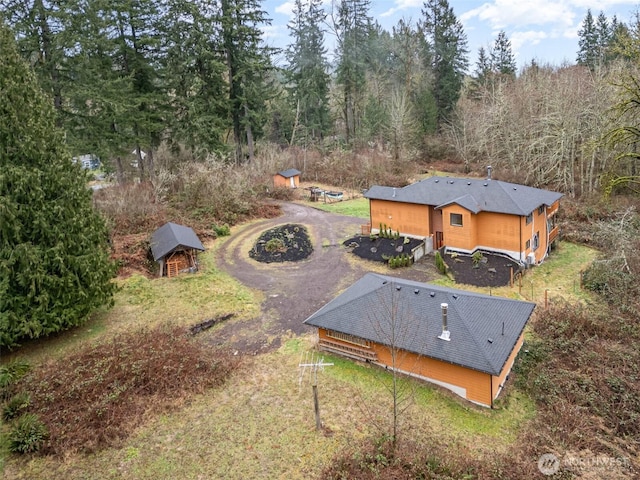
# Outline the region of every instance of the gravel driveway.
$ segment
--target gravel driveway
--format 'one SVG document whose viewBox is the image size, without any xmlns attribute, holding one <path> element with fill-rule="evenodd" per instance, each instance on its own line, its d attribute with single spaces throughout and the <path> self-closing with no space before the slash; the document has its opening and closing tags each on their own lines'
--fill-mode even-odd
<svg viewBox="0 0 640 480">
<path fill-rule="evenodd" d="M 368 220 L 353 217 L 333 214 L 295 203 L 281 203 L 282 213 L 280 217 L 264 220 L 234 228 L 231 236 L 224 239 L 217 252 L 217 265 L 247 286 L 265 293 L 261 317 L 245 321 L 231 321 L 221 327 L 216 338 L 220 343 L 240 352 L 254 354 L 279 347 L 282 336 L 292 333 L 296 335 L 311 331 L 311 327 L 302 324 L 305 319 L 366 273 L 375 267 L 379 270 L 381 264 L 348 257 L 350 253 L 343 245 L 343 241 L 361 233 L 361 226 Z M 260 235 L 266 230 L 289 223 L 305 225 L 312 240 L 314 251 L 307 259 L 297 262 L 275 263 L 261 263 L 249 258 L 249 252 Z M 426 260 L 404 269 L 388 270 L 386 274 L 416 281 L 427 281 L 437 275 L 431 261 Z"/>
<path fill-rule="evenodd" d="M 343 241 L 360 232 L 360 226 L 368 220 L 329 213 L 294 203 L 281 203 L 283 215 L 276 218 L 263 220 L 233 229 L 230 237 L 225 238 L 217 253 L 217 265 L 247 286 L 260 290 L 266 295 L 262 307 L 262 316 L 249 321 L 228 323 L 222 327 L 217 338 L 234 349 L 246 353 L 256 353 L 279 346 L 281 337 L 287 333 L 299 334 L 312 330 L 301 323 L 309 316 L 366 272 L 366 266 L 353 266 L 356 262 L 349 262 L 347 250 L 342 246 Z M 314 250 L 311 256 L 299 262 L 276 263 L 266 264 L 255 261 L 249 257 L 249 252 L 260 235 L 265 230 L 288 223 L 302 224 L 307 228 L 313 242 Z"/>
</svg>

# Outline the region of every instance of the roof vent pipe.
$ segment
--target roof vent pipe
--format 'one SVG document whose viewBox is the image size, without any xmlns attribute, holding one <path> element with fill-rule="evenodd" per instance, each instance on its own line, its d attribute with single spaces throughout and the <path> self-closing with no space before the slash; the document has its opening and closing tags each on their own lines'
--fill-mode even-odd
<svg viewBox="0 0 640 480">
<path fill-rule="evenodd" d="M 487 179 L 490 180 L 492 179 L 492 166 L 488 166 L 487 169 Z"/>
<path fill-rule="evenodd" d="M 439 338 L 446 341 L 450 341 L 450 333 L 448 329 L 447 318 L 448 303 L 441 303 L 442 317 L 442 332 L 440 336 L 437 338 Z"/>
<path fill-rule="evenodd" d="M 396 189 L 394 186 L 392 196 L 393 197 L 395 198 L 396 196 Z"/>
</svg>

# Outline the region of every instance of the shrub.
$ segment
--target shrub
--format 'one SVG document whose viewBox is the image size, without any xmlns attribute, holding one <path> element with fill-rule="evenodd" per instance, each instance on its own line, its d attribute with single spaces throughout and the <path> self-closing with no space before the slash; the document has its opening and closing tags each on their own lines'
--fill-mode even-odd
<svg viewBox="0 0 640 480">
<path fill-rule="evenodd" d="M 28 408 L 30 404 L 30 396 L 28 392 L 20 392 L 12 397 L 4 406 L 2 412 L 2 416 L 5 421 L 8 421 L 18 416 L 20 413 Z"/>
<path fill-rule="evenodd" d="M 227 224 L 220 226 L 214 224 L 213 226 L 213 230 L 217 237 L 229 236 L 231 233 L 230 228 Z"/>
<path fill-rule="evenodd" d="M 279 238 L 272 238 L 266 242 L 265 246 L 265 250 L 270 253 L 279 252 L 285 252 L 287 249 L 283 239 Z"/>
<path fill-rule="evenodd" d="M 9 398 L 13 392 L 13 388 L 17 381 L 25 375 L 30 370 L 30 365 L 26 362 L 20 360 L 16 360 L 0 367 L 0 396 L 3 400 Z"/>
<path fill-rule="evenodd" d="M 23 414 L 12 427 L 8 437 L 9 441 L 9 450 L 15 453 L 33 453 L 39 451 L 48 437 L 48 429 L 36 414 Z"/>
<path fill-rule="evenodd" d="M 473 266 L 474 268 L 478 268 L 479 265 L 482 260 L 483 260 L 484 256 L 481 251 L 477 251 L 473 253 L 472 258 Z"/>
<path fill-rule="evenodd" d="M 436 251 L 434 255 L 435 257 L 435 263 L 436 267 L 441 274 L 446 274 L 447 268 L 442 256 L 439 251 Z"/>
</svg>

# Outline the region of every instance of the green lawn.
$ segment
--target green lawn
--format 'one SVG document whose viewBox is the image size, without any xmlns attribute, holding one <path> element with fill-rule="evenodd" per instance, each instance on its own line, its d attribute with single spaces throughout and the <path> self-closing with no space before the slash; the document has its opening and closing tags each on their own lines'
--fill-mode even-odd
<svg viewBox="0 0 640 480">
<path fill-rule="evenodd" d="M 305 204 L 321 210 L 339 214 L 361 218 L 368 220 L 370 218 L 369 209 L 369 200 L 364 197 L 359 198 L 330 203 L 325 203 L 321 201 L 315 202 L 305 202 Z"/>
</svg>

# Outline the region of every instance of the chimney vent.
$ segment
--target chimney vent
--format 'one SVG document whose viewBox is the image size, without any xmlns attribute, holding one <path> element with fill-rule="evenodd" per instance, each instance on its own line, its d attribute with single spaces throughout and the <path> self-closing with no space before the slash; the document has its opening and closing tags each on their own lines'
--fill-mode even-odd
<svg viewBox="0 0 640 480">
<path fill-rule="evenodd" d="M 442 331 L 441 335 L 437 338 L 439 338 L 446 341 L 450 341 L 450 333 L 448 329 L 447 316 L 448 304 L 446 303 L 441 303 L 442 317 Z"/>
<path fill-rule="evenodd" d="M 414 289 L 414 294 L 417 294 L 415 295 L 419 294 L 419 289 Z"/>
<path fill-rule="evenodd" d="M 488 166 L 487 169 L 487 179 L 490 180 L 492 179 L 492 166 Z"/>
</svg>

